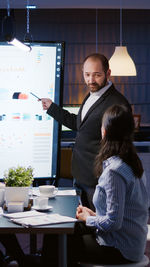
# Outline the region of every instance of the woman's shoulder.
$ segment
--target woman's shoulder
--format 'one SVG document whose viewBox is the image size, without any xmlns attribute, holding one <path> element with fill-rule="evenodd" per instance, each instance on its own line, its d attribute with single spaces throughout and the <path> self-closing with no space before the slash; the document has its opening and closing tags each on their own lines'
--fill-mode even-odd
<svg viewBox="0 0 150 267">
<path fill-rule="evenodd" d="M 120 168 L 125 165 L 124 164 L 128 165 L 118 156 L 112 156 L 110 157 L 103 162 L 103 166 L 104 170 L 106 168 L 116 169 Z"/>
<path fill-rule="evenodd" d="M 130 180 L 135 179 L 135 177 L 131 168 L 128 164 L 123 161 L 120 157 L 116 156 L 113 156 L 109 158 L 105 161 L 105 167 L 107 170 L 107 171 L 116 173 L 120 175 L 124 179 L 127 181 L 132 181 Z"/>
</svg>

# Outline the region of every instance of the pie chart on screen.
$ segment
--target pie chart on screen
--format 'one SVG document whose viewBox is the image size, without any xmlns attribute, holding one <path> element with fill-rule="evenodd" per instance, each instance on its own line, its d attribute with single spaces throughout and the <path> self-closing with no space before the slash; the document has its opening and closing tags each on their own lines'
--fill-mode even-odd
<svg viewBox="0 0 150 267">
<path fill-rule="evenodd" d="M 13 96 L 12 97 L 13 99 L 17 99 L 26 100 L 28 99 L 28 95 L 24 93 L 20 92 L 14 92 Z"/>
</svg>

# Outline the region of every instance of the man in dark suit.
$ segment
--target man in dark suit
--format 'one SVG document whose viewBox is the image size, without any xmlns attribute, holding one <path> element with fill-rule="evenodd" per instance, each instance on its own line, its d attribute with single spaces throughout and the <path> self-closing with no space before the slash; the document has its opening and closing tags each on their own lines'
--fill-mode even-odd
<svg viewBox="0 0 150 267">
<path fill-rule="evenodd" d="M 124 96 L 116 90 L 113 84 L 109 80 L 111 72 L 107 58 L 103 55 L 95 53 L 90 55 L 84 60 L 83 65 L 83 73 L 84 79 L 86 84 L 89 89 L 89 93 L 84 99 L 79 111 L 78 115 L 72 114 L 65 110 L 64 110 L 59 106 L 52 102 L 52 100 L 44 98 L 42 100 L 43 109 L 48 111 L 46 112 L 60 123 L 74 130 L 77 130 L 77 134 L 73 151 L 72 166 L 72 174 L 75 179 L 75 183 L 78 188 L 81 189 L 81 200 L 83 205 L 92 209 L 93 209 L 92 199 L 96 184 L 97 184 L 97 178 L 94 173 L 94 164 L 95 158 L 98 152 L 101 138 L 101 121 L 103 114 L 107 108 L 114 104 L 122 104 L 127 106 L 130 112 L 131 110 L 130 105 Z"/>
</svg>

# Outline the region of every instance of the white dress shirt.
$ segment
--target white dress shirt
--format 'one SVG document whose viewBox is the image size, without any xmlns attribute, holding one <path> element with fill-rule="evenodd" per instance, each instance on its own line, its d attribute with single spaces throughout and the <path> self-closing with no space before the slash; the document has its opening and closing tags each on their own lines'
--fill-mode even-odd
<svg viewBox="0 0 150 267">
<path fill-rule="evenodd" d="M 110 81 L 108 81 L 108 84 L 103 88 L 98 91 L 94 92 L 90 92 L 90 95 L 84 104 L 82 110 L 81 117 L 81 121 L 83 120 L 86 114 L 92 105 L 107 91 L 112 84 L 112 82 Z"/>
</svg>

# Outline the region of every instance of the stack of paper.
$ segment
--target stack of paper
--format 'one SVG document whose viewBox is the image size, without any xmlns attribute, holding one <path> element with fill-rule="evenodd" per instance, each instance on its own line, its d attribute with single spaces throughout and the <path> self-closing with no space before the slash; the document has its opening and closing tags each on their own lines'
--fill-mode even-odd
<svg viewBox="0 0 150 267">
<path fill-rule="evenodd" d="M 25 212 L 21 212 L 9 214 L 4 214 L 2 215 L 8 218 L 13 222 L 21 225 L 25 227 L 30 227 L 44 225 L 62 223 L 75 222 L 78 220 L 76 219 L 71 217 L 65 216 L 63 216 L 59 214 L 46 214 L 36 211 L 29 211 Z"/>
<path fill-rule="evenodd" d="M 11 219 L 15 219 L 22 218 L 27 217 L 25 218 L 30 217 L 41 216 L 45 216 L 45 214 L 41 212 L 39 212 L 35 210 L 31 210 L 31 211 L 20 212 L 12 213 L 3 213 L 3 216 L 8 218 Z"/>
<path fill-rule="evenodd" d="M 74 189 L 70 189 L 72 190 L 58 190 L 57 195 L 58 196 L 63 196 L 67 195 L 67 196 L 71 195 L 75 196 L 76 194 L 76 190 Z"/>
<path fill-rule="evenodd" d="M 56 195 L 58 196 L 62 196 L 67 195 L 68 196 L 70 195 L 73 196 L 71 195 L 75 196 L 76 194 L 76 190 L 74 189 L 67 190 L 69 189 L 65 190 L 61 190 L 63 189 L 59 190 L 58 191 Z M 40 196 L 39 188 L 37 187 L 32 187 L 31 191 L 29 193 L 30 195 L 39 196 Z"/>
</svg>

